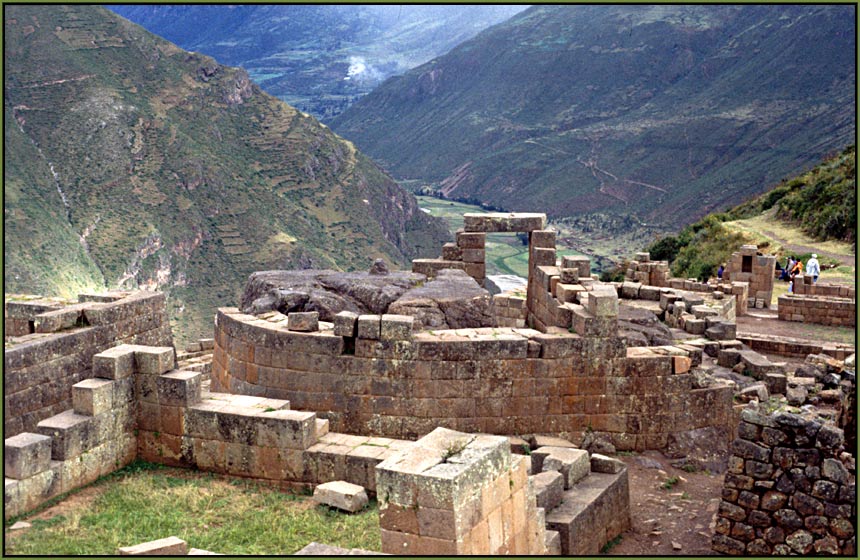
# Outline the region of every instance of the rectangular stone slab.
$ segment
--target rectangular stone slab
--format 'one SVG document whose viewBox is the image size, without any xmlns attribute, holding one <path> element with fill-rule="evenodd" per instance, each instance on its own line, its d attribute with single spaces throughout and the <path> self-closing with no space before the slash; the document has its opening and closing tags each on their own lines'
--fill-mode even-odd
<svg viewBox="0 0 860 560">
<path fill-rule="evenodd" d="M 175 536 L 165 538 L 151 541 L 128 547 L 120 547 L 118 550 L 119 555 L 186 555 L 188 551 L 187 543 Z"/>
<path fill-rule="evenodd" d="M 545 229 L 547 215 L 535 213 L 495 213 L 481 214 L 465 213 L 464 218 L 464 231 L 469 232 L 485 232 L 489 233 L 500 232 L 528 232 Z"/>
</svg>

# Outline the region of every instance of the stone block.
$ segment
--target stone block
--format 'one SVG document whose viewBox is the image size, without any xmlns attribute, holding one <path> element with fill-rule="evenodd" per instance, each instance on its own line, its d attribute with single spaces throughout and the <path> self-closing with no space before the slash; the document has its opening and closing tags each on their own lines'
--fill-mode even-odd
<svg viewBox="0 0 860 560">
<path fill-rule="evenodd" d="M 62 460 L 73 459 L 93 447 L 96 443 L 96 425 L 93 417 L 76 414 L 73 410 L 68 410 L 62 413 L 46 419 L 38 423 L 37 429 L 40 434 L 50 437 L 52 442 L 51 458 L 55 460 Z"/>
<path fill-rule="evenodd" d="M 359 316 L 358 314 L 348 311 L 342 311 L 334 316 L 333 328 L 335 336 L 348 337 L 355 337 L 357 334 L 357 320 Z"/>
<path fill-rule="evenodd" d="M 593 453 L 591 456 L 590 463 L 592 472 L 615 474 L 619 473 L 626 468 L 626 465 L 620 460 L 599 454 Z"/>
<path fill-rule="evenodd" d="M 590 257 L 583 255 L 570 255 L 562 257 L 562 268 L 577 268 L 579 271 L 579 276 L 581 279 L 590 277 L 591 272 L 590 267 Z"/>
<path fill-rule="evenodd" d="M 169 371 L 175 367 L 175 355 L 174 348 L 170 347 L 135 346 L 135 368 L 137 373 L 151 375 L 160 375 Z"/>
<path fill-rule="evenodd" d="M 595 285 L 588 294 L 587 310 L 596 317 L 614 317 L 618 315 L 618 295 L 615 289 L 609 285 Z"/>
<path fill-rule="evenodd" d="M 358 338 L 374 340 L 379 340 L 381 332 L 381 316 L 377 315 L 359 315 L 357 322 L 358 326 L 357 331 Z"/>
<path fill-rule="evenodd" d="M 262 409 L 254 413 L 250 423 L 253 427 L 255 433 L 251 440 L 252 444 L 265 447 L 273 447 L 304 450 L 309 448 L 316 440 L 316 413 L 307 411 L 281 410 L 270 410 Z M 242 442 L 242 426 L 249 424 L 235 418 L 237 430 L 232 430 L 234 441 Z"/>
<path fill-rule="evenodd" d="M 590 470 L 590 462 L 587 451 L 579 449 L 552 447 L 540 447 L 532 453 L 533 461 L 540 463 L 540 472 L 557 471 L 562 474 L 566 491 L 572 487 L 589 474 Z"/>
<path fill-rule="evenodd" d="M 200 402 L 201 398 L 201 394 L 202 374 L 198 372 L 184 371 L 176 371 L 156 377 L 156 389 L 159 403 L 164 405 L 186 407 Z"/>
<path fill-rule="evenodd" d="M 319 330 L 319 313 L 315 311 L 313 312 L 290 312 L 287 317 L 287 329 L 291 331 L 304 332 L 315 332 Z"/>
<path fill-rule="evenodd" d="M 132 546 L 118 548 L 118 555 L 152 555 L 159 556 L 188 555 L 188 547 L 185 541 L 174 536 L 151 541 Z"/>
<path fill-rule="evenodd" d="M 447 260 L 451 260 L 455 261 L 459 260 L 463 260 L 463 249 L 455 243 L 445 243 L 442 248 L 442 259 Z"/>
<path fill-rule="evenodd" d="M 369 501 L 366 491 L 363 487 L 343 481 L 334 481 L 318 485 L 314 490 L 313 499 L 317 504 L 330 506 L 347 512 L 354 513 L 359 511 L 366 507 Z"/>
<path fill-rule="evenodd" d="M 639 291 L 641 287 L 641 284 L 637 282 L 630 282 L 626 281 L 622 283 L 621 292 L 621 297 L 628 299 L 639 299 Z"/>
<path fill-rule="evenodd" d="M 650 301 L 660 301 L 661 293 L 661 288 L 656 286 L 642 285 L 639 290 L 639 299 Z"/>
<path fill-rule="evenodd" d="M 485 249 L 477 249 L 467 248 L 461 250 L 461 257 L 464 262 L 469 263 L 485 263 Z"/>
<path fill-rule="evenodd" d="M 462 249 L 484 249 L 486 237 L 486 233 L 465 232 L 459 231 L 456 234 L 456 245 Z"/>
<path fill-rule="evenodd" d="M 769 393 L 772 394 L 780 394 L 785 395 L 787 390 L 787 378 L 784 374 L 778 373 L 766 373 L 764 377 L 765 384 Z"/>
<path fill-rule="evenodd" d="M 534 486 L 536 498 L 537 507 L 544 508 L 547 513 L 560 504 L 564 490 L 564 477 L 559 471 L 545 471 L 529 477 Z"/>
<path fill-rule="evenodd" d="M 412 316 L 404 315 L 386 314 L 381 316 L 380 327 L 380 340 L 408 340 L 412 338 L 414 319 Z"/>
<path fill-rule="evenodd" d="M 50 467 L 52 442 L 50 437 L 44 435 L 25 432 L 4 440 L 4 475 L 9 478 L 16 479 L 25 479 L 44 471 Z"/>
<path fill-rule="evenodd" d="M 578 268 L 563 268 L 563 266 L 560 270 L 560 282 L 567 284 L 577 284 L 579 280 L 579 272 Z"/>
<path fill-rule="evenodd" d="M 92 416 L 105 413 L 111 410 L 113 406 L 114 382 L 107 379 L 91 378 L 82 381 L 72 386 L 72 400 L 74 412 L 81 415 Z"/>
<path fill-rule="evenodd" d="M 524 232 L 528 233 L 537 230 L 544 230 L 546 223 L 546 215 L 534 213 L 489 213 L 483 214 L 465 213 L 464 218 L 464 232 L 484 232 L 488 233 L 501 232 Z"/>
<path fill-rule="evenodd" d="M 93 376 L 96 377 L 115 380 L 129 377 L 134 373 L 135 365 L 135 351 L 138 346 L 130 345 L 120 345 L 104 351 L 93 356 Z"/>
</svg>

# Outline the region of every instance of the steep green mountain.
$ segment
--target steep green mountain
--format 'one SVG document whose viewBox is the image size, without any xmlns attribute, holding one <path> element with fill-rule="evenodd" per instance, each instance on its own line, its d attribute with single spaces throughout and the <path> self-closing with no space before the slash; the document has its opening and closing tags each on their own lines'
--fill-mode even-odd
<svg viewBox="0 0 860 560">
<path fill-rule="evenodd" d="M 264 90 L 321 119 L 331 118 L 390 76 L 401 73 L 446 52 L 486 28 L 524 10 L 527 6 L 505 5 L 401 5 L 125 5 L 109 6 L 111 10 L 188 50 L 199 51 L 224 63 L 243 67 Z"/>
<path fill-rule="evenodd" d="M 643 222 L 676 228 L 714 210 L 725 208 L 818 161 L 824 154 L 853 142 L 855 132 L 855 5 L 628 5 L 536 6 L 482 33 L 439 58 L 388 81 L 332 121 L 331 126 L 385 166 L 396 178 L 432 182 L 447 196 L 514 210 L 545 211 L 553 217 L 599 212 L 632 215 Z"/>
<path fill-rule="evenodd" d="M 353 146 L 310 117 L 259 90 L 243 70 L 222 66 L 206 56 L 187 52 L 104 9 L 91 6 L 5 6 L 4 228 L 5 291 L 67 293 L 94 286 L 158 288 L 167 292 L 180 339 L 208 334 L 215 306 L 235 302 L 248 275 L 255 270 L 289 267 L 366 268 L 376 257 L 403 266 L 412 256 L 437 254 L 439 242 L 449 237 L 442 224 L 420 211 L 414 199 Z"/>
<path fill-rule="evenodd" d="M 681 230 L 677 236 L 666 236 L 653 243 L 648 249 L 655 260 L 670 260 L 673 275 L 677 277 L 696 277 L 703 279 L 714 276 L 719 265 L 725 262 L 741 245 L 750 241 L 738 228 L 728 227 L 724 224 L 765 215 L 771 230 L 774 223 L 781 222 L 787 226 L 797 228 L 809 235 L 818 246 L 822 242 L 832 240 L 856 243 L 857 204 L 856 187 L 856 151 L 853 145 L 800 175 L 782 182 L 766 192 L 722 213 L 710 214 Z M 796 242 L 789 250 L 794 254 L 808 258 Z M 775 248 L 767 241 L 767 248 L 772 252 Z M 807 253 L 815 251 L 813 246 Z"/>
</svg>

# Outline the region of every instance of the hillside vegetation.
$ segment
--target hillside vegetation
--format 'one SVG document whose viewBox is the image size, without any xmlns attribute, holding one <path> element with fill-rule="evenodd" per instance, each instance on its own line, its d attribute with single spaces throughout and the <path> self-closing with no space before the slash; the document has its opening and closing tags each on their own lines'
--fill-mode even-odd
<svg viewBox="0 0 860 560">
<path fill-rule="evenodd" d="M 214 5 L 116 5 L 108 8 L 187 50 L 204 53 L 226 64 L 243 67 L 265 91 L 323 120 L 333 117 L 391 76 L 408 70 L 442 54 L 486 28 L 524 10 L 526 6 L 506 5 Z"/>
<path fill-rule="evenodd" d="M 349 143 L 312 118 L 259 90 L 243 70 L 222 66 L 206 56 L 185 51 L 100 7 L 79 5 L 5 6 L 5 113 L 4 290 L 63 295 L 86 288 L 140 288 L 165 290 L 179 338 L 210 336 L 215 306 L 234 304 L 250 272 L 263 269 L 317 267 L 364 269 L 377 257 L 399 266 L 420 255 L 435 255 L 448 235 L 443 224 L 420 211 L 414 198 Z"/>
<path fill-rule="evenodd" d="M 767 192 L 723 213 L 712 214 L 684 228 L 675 236 L 664 236 L 648 248 L 654 260 L 670 260 L 672 274 L 677 277 L 695 277 L 703 280 L 715 276 L 717 268 L 745 243 L 756 243 L 763 251 L 782 257 L 789 253 L 805 261 L 812 252 L 820 253 L 822 262 L 840 263 L 839 255 L 853 254 L 854 248 L 845 243 L 856 244 L 856 205 L 855 174 L 856 156 L 855 147 L 851 146 L 807 172 L 789 180 L 785 180 Z M 808 235 L 810 239 L 798 239 L 793 229 L 799 230 Z"/>
<path fill-rule="evenodd" d="M 769 5 L 550 5 L 534 6 L 404 75 L 390 79 L 331 122 L 332 128 L 378 160 L 398 178 L 429 182 L 448 198 L 471 201 L 512 211 L 544 211 L 552 218 L 591 213 L 630 215 L 651 227 L 655 224 L 675 231 L 711 212 L 723 210 L 820 161 L 825 154 L 853 142 L 855 131 L 855 6 L 842 5 Z"/>
</svg>

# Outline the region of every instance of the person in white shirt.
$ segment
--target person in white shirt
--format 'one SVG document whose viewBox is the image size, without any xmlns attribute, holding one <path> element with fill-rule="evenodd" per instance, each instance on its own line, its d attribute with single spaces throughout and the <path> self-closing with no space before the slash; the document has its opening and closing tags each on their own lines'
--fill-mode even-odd
<svg viewBox="0 0 860 560">
<path fill-rule="evenodd" d="M 817 254 L 812 254 L 806 265 L 806 275 L 813 277 L 813 282 L 816 283 L 818 278 L 820 274 L 820 267 L 819 263 L 817 259 Z"/>
</svg>

